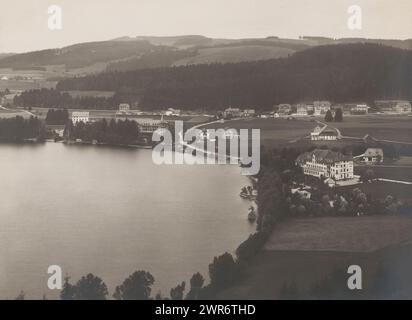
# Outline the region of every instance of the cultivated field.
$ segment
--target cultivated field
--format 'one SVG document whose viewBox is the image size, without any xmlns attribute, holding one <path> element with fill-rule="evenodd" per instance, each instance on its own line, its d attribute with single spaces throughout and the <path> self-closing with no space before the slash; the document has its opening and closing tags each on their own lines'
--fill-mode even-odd
<svg viewBox="0 0 412 320">
<path fill-rule="evenodd" d="M 396 298 L 411 299 L 412 295 L 411 289 L 412 245 L 399 245 L 370 253 L 333 252 L 319 251 L 263 251 L 258 254 L 249 266 L 246 278 L 234 286 L 224 291 L 219 295 L 219 299 L 292 299 L 284 295 L 284 286 L 294 287 L 294 294 L 303 299 L 320 299 L 313 291 L 315 287 L 324 281 L 330 276 L 338 272 L 341 282 L 332 282 L 330 291 L 345 292 L 347 298 L 356 299 L 371 298 L 367 295 L 376 288 L 378 280 L 382 280 L 381 266 L 385 265 L 385 273 L 387 284 L 391 284 L 382 294 L 382 298 L 393 299 L 394 292 Z M 347 268 L 351 265 L 359 265 L 362 269 L 362 291 L 350 291 L 347 287 Z M 322 298 L 334 299 L 333 294 Z"/>
<path fill-rule="evenodd" d="M 32 114 L 26 111 L 21 110 L 5 109 L 0 108 L 0 118 L 4 118 L 2 119 L 9 118 L 14 118 L 17 116 L 19 116 L 28 119 Z"/>
<path fill-rule="evenodd" d="M 364 183 L 352 186 L 339 187 L 339 190 L 346 190 L 350 191 L 356 188 L 360 188 L 366 195 L 371 195 L 373 199 L 385 199 L 389 195 L 396 196 L 399 200 L 410 201 L 412 200 L 412 185 L 409 185 L 397 183 L 380 181 L 376 181 L 371 183 Z M 392 175 L 387 179 L 393 179 Z M 408 180 L 405 178 L 403 178 L 403 180 Z"/>
<path fill-rule="evenodd" d="M 342 217 L 327 217 L 292 219 L 278 225 L 274 230 L 264 249 L 278 251 L 316 251 L 361 252 L 371 252 L 392 245 L 398 244 L 412 239 L 412 219 L 408 217 L 397 215 L 386 215 L 384 216 Z"/>
<path fill-rule="evenodd" d="M 271 46 L 265 46 L 251 45 L 247 46 L 243 45 L 244 46 L 236 46 L 220 47 L 199 49 L 197 56 L 186 58 L 177 61 L 172 65 L 179 66 L 184 65 L 218 63 L 232 63 L 245 61 L 249 61 L 273 59 L 287 56 L 294 53 L 294 50 L 286 48 Z"/>
<path fill-rule="evenodd" d="M 355 174 L 360 174 L 363 170 L 372 169 L 375 174 L 377 178 L 381 178 L 404 181 L 412 182 L 412 166 L 399 166 L 395 165 L 391 166 L 381 165 L 376 165 L 374 166 L 355 166 L 354 170 Z M 412 188 L 408 190 L 412 192 Z"/>
<path fill-rule="evenodd" d="M 45 88 L 53 88 L 57 85 L 57 81 L 51 81 L 47 79 L 59 76 L 64 76 L 60 69 L 56 68 L 50 67 L 45 67 L 45 70 L 14 70 L 10 68 L 0 68 L 0 76 L 3 77 L 3 76 L 8 78 L 8 80 L 0 80 L 0 91 L 6 90 L 6 88 L 12 91 L 15 90 L 19 91 L 23 90 L 27 90 Z"/>
<path fill-rule="evenodd" d="M 369 115 L 367 116 L 348 116 L 344 117 L 344 121 L 339 123 L 331 122 L 331 126 L 338 128 L 344 136 L 357 137 L 361 138 L 368 134 L 377 139 L 412 143 L 412 117 L 404 116 L 374 115 Z"/>
<path fill-rule="evenodd" d="M 4 90 L 8 89 L 12 91 L 21 91 L 37 89 L 46 88 L 53 88 L 55 87 L 57 82 L 53 81 L 39 80 L 34 81 L 14 80 L 0 80 L 0 91 L 4 91 Z"/>
<path fill-rule="evenodd" d="M 302 141 L 301 139 L 308 137 L 310 133 L 318 124 L 314 119 L 323 121 L 323 118 L 315 118 L 297 118 L 294 120 L 288 120 L 279 118 L 255 119 L 245 119 L 226 121 L 224 124 L 218 123 L 208 126 L 210 128 L 261 129 L 261 140 L 264 145 L 269 147 L 278 144 L 287 144 L 296 143 L 301 144 L 314 143 L 306 139 Z M 380 140 L 385 140 L 412 143 L 412 117 L 402 116 L 369 115 L 367 116 L 348 116 L 344 117 L 344 121 L 340 123 L 331 122 L 329 125 L 340 129 L 343 136 L 358 138 L 362 138 L 367 134 Z M 347 144 L 362 143 L 361 139 L 344 139 L 337 141 L 324 141 L 314 142 L 318 145 L 343 146 Z"/>
<path fill-rule="evenodd" d="M 253 260 L 248 267 L 248 274 L 244 280 L 232 287 L 222 292 L 218 297 L 224 299 L 273 299 L 286 298 L 281 294 L 284 286 L 293 286 L 296 294 L 307 299 L 314 299 L 318 298 L 313 292 L 313 288 L 322 281 L 335 272 L 339 272 L 342 278 L 342 283 L 334 282 L 332 290 L 345 291 L 348 297 L 356 299 L 367 297 L 368 291 L 374 290 L 380 277 L 381 266 L 385 264 L 387 280 L 394 285 L 385 290 L 384 294 L 387 298 L 391 298 L 393 292 L 406 298 L 410 298 L 412 293 L 410 287 L 411 280 L 410 269 L 412 265 L 412 247 L 410 241 L 412 234 L 412 219 L 400 216 L 368 216 L 370 217 L 324 218 L 316 218 L 292 220 L 276 228 L 266 247 Z M 362 269 L 362 292 L 355 292 L 347 290 L 346 280 L 348 276 L 346 271 L 349 265 L 359 265 Z M 401 277 L 402 281 L 396 282 Z"/>
<path fill-rule="evenodd" d="M 62 92 L 67 92 L 70 96 L 74 98 L 85 97 L 90 97 L 105 98 L 109 98 L 114 96 L 116 92 L 112 91 L 82 91 L 74 90 L 72 91 L 64 91 Z"/>
<path fill-rule="evenodd" d="M 317 123 L 308 119 L 300 119 L 292 120 L 268 118 L 266 119 L 255 118 L 251 119 L 247 119 L 227 121 L 223 123 L 216 123 L 203 127 L 206 128 L 211 128 L 216 129 L 220 128 L 229 129 L 261 129 L 261 143 L 266 147 L 276 147 L 280 145 L 292 145 L 297 143 L 297 140 L 309 135 L 312 130 L 317 126 Z"/>
</svg>

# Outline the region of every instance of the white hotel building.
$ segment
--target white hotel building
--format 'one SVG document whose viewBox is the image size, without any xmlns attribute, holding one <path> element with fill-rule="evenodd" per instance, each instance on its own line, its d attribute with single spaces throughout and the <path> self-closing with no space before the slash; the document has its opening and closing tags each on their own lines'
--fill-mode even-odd
<svg viewBox="0 0 412 320">
<path fill-rule="evenodd" d="M 76 123 L 81 122 L 85 123 L 89 122 L 90 117 L 88 111 L 75 111 L 73 112 L 72 113 L 72 117 L 71 117 L 73 125 L 74 124 L 78 124 Z"/>
<path fill-rule="evenodd" d="M 296 161 L 297 165 L 303 168 L 304 174 L 320 178 L 330 178 L 336 181 L 354 178 L 354 172 L 353 159 L 350 157 L 334 151 L 328 150 L 315 149 L 315 150 L 301 154 Z"/>
</svg>

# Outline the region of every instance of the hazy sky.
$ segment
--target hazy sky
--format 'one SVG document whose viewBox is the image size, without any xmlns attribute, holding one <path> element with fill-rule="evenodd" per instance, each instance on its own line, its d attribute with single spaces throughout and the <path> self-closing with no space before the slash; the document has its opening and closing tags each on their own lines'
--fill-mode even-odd
<svg viewBox="0 0 412 320">
<path fill-rule="evenodd" d="M 295 38 L 301 35 L 315 35 L 335 37 L 395 38 L 400 39 L 412 38 L 412 0 L 1 0 L 0 23 L 0 52 L 19 52 L 58 47 L 80 42 L 106 40 L 121 36 L 152 35 L 170 35 L 199 34 L 212 37 L 227 38 L 263 37 L 271 35 Z M 49 31 L 47 24 L 48 16 L 47 7 L 54 4 L 61 6 L 63 15 L 63 30 Z M 347 10 L 350 5 L 359 5 L 363 11 L 363 30 L 349 30 L 347 26 L 348 15 Z"/>
</svg>

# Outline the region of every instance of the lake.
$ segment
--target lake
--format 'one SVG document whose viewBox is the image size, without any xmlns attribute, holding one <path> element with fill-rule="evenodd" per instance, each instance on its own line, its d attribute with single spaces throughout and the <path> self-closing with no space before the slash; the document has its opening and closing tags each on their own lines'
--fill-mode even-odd
<svg viewBox="0 0 412 320">
<path fill-rule="evenodd" d="M 240 167 L 233 165 L 153 165 L 150 150 L 115 148 L 95 146 L 68 146 L 61 143 L 47 143 L 42 145 L 0 145 L 0 298 L 14 298 L 23 289 L 27 299 L 40 299 L 44 294 L 49 298 L 58 298 L 59 291 L 50 291 L 47 286 L 47 267 L 54 264 L 61 266 L 64 275 L 68 273 L 73 284 L 82 276 L 90 272 L 102 278 L 108 286 L 110 298 L 113 293 L 115 286 L 121 284 L 126 277 L 136 270 L 148 270 L 155 278 L 155 285 L 152 291 L 152 297 L 161 289 L 163 296 L 169 296 L 170 289 L 185 280 L 187 285 L 192 274 L 199 271 L 208 279 L 208 265 L 214 257 L 227 251 L 232 253 L 256 228 L 247 221 L 247 210 L 251 203 L 238 197 L 241 187 L 249 184 L 248 178 L 240 174 Z"/>
</svg>

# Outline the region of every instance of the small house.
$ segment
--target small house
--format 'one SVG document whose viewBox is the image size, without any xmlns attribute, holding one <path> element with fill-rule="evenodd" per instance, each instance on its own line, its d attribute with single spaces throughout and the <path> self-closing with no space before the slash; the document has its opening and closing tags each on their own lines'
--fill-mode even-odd
<svg viewBox="0 0 412 320">
<path fill-rule="evenodd" d="M 123 103 L 119 104 L 119 111 L 122 112 L 128 112 L 130 109 L 130 105 L 127 103 Z"/>
<path fill-rule="evenodd" d="M 327 113 L 327 111 L 331 110 L 331 103 L 328 101 L 314 101 L 313 106 L 314 104 L 314 114 L 317 115 L 322 115 Z"/>
<path fill-rule="evenodd" d="M 384 159 L 384 155 L 383 150 L 382 148 L 369 148 L 362 154 L 354 157 L 354 159 L 365 164 L 371 164 L 382 163 Z"/>
<path fill-rule="evenodd" d="M 314 130 L 310 135 L 312 141 L 335 141 L 339 139 L 339 138 L 338 134 L 336 130 L 328 127 L 329 126 L 325 126 L 323 127 L 317 126 Z"/>
</svg>

